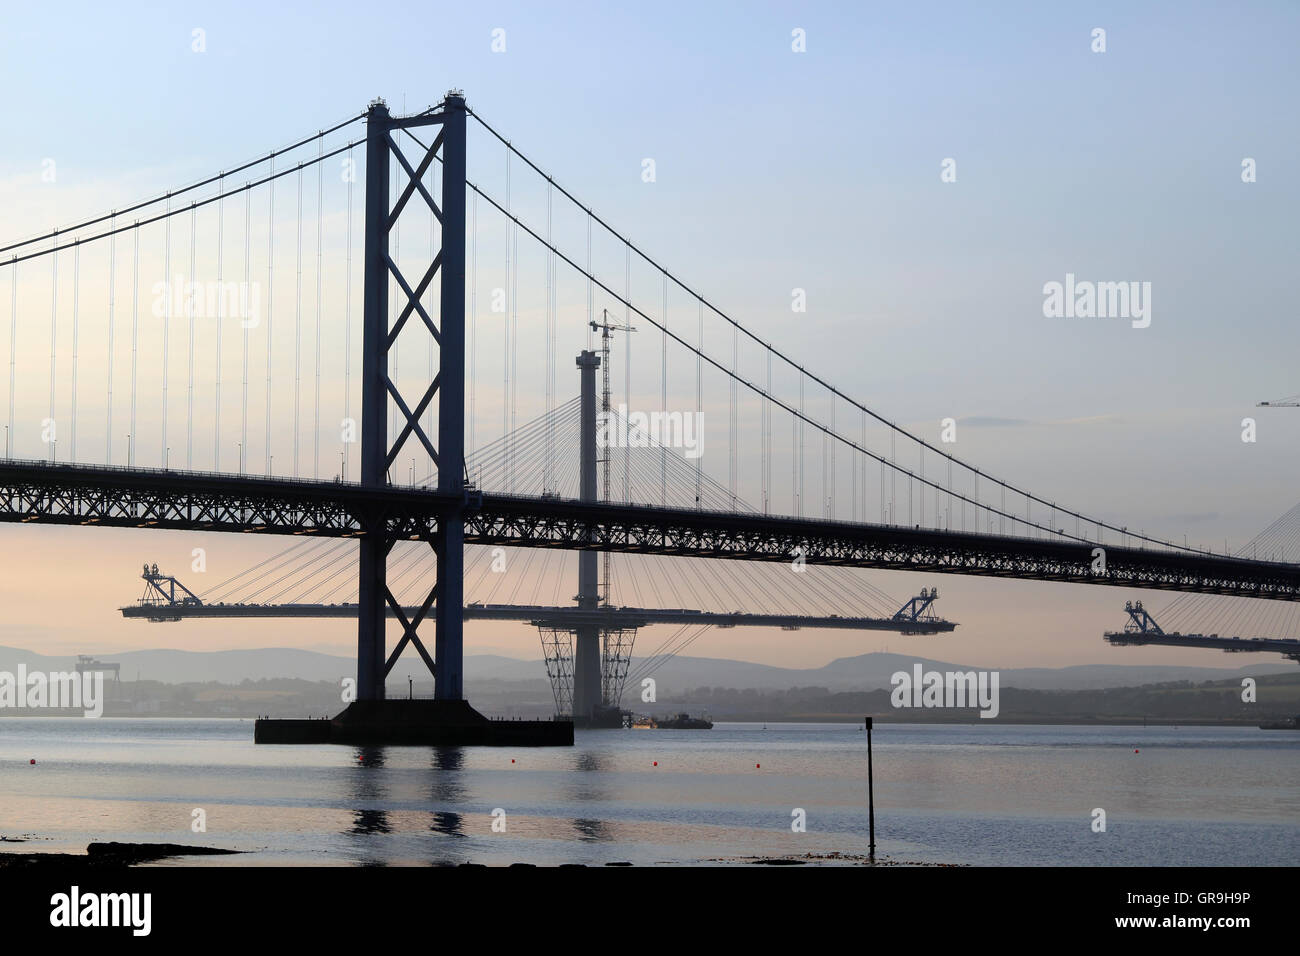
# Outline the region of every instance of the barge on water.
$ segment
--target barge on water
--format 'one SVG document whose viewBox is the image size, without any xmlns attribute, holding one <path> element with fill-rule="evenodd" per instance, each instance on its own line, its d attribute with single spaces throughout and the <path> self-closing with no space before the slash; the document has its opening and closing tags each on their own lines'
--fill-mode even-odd
<svg viewBox="0 0 1300 956">
<path fill-rule="evenodd" d="M 678 713 L 665 718 L 642 717 L 633 722 L 631 726 L 636 729 L 709 729 L 713 728 L 713 722 L 706 717 L 693 717 L 685 713 Z"/>
</svg>

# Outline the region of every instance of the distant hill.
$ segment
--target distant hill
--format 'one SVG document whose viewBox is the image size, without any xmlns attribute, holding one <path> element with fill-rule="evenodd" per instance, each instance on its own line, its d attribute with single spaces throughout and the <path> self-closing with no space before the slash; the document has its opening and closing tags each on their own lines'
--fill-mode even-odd
<svg viewBox="0 0 1300 956">
<path fill-rule="evenodd" d="M 836 690 L 866 690 L 890 687 L 890 675 L 920 662 L 924 668 L 944 671 L 978 669 L 968 665 L 894 653 L 878 652 L 834 660 L 823 667 L 801 669 L 714 658 L 674 657 L 652 672 L 663 694 L 703 687 L 774 689 L 815 686 Z M 238 683 L 244 679 L 291 678 L 335 681 L 355 674 L 355 661 L 349 657 L 289 648 L 269 648 L 209 652 L 165 649 L 132 651 L 100 655 L 99 659 L 120 663 L 122 680 L 146 679 L 172 683 L 203 681 Z M 1200 682 L 1296 671 L 1295 665 L 1270 655 L 1252 655 L 1253 662 L 1234 668 L 1151 665 L 1081 665 L 1058 668 L 1001 668 L 1001 686 L 1046 690 L 1061 689 L 1086 690 L 1187 680 Z M 466 682 L 545 680 L 543 661 L 483 654 L 465 656 Z M 0 646 L 0 670 L 14 671 L 21 662 L 29 669 L 71 670 L 76 658 L 69 656 L 47 656 L 22 649 Z M 420 684 L 429 679 L 421 662 L 412 657 L 409 669 L 404 658 L 393 674 L 411 673 Z"/>
<path fill-rule="evenodd" d="M 989 668 L 894 653 L 877 652 L 835 660 L 820 668 L 794 669 L 718 659 L 680 657 L 669 660 L 652 673 L 660 688 L 695 688 L 704 686 L 767 689 L 782 689 L 801 686 L 819 686 L 834 690 L 886 689 L 894 672 L 911 669 L 918 661 L 927 670 L 999 669 L 1001 686 L 1044 690 L 1067 689 L 1096 689 L 1185 680 L 1197 681 L 1230 679 L 1242 676 L 1295 672 L 1295 664 L 1260 654 L 1255 663 L 1236 668 L 1222 668 L 1170 665 L 1079 665 L 1060 668 Z"/>
</svg>

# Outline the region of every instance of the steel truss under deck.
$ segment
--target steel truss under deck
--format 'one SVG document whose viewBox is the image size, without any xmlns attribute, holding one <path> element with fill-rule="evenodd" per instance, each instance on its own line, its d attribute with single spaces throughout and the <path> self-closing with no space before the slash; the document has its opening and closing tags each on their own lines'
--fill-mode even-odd
<svg viewBox="0 0 1300 956">
<path fill-rule="evenodd" d="M 444 514 L 461 517 L 465 544 L 552 548 L 787 562 L 801 548 L 808 563 L 1220 594 L 1288 601 L 1300 600 L 1300 565 L 1182 551 L 1106 546 L 1104 570 L 1095 570 L 1094 545 L 1069 539 L 1031 538 L 822 520 L 467 492 L 454 493 L 390 486 L 371 488 L 356 484 L 0 460 L 0 521 L 293 535 L 358 536 L 369 530 L 395 540 L 434 540 Z"/>
</svg>

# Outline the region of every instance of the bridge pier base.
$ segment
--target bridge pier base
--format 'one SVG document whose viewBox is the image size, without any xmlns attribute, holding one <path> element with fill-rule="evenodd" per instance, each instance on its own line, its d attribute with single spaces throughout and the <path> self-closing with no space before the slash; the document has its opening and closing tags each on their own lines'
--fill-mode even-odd
<svg viewBox="0 0 1300 956">
<path fill-rule="evenodd" d="M 258 719 L 255 723 L 254 734 L 255 744 L 335 744 L 377 746 L 402 745 L 429 746 L 571 746 L 574 742 L 573 722 L 565 720 L 490 720 L 476 711 L 465 700 L 394 699 L 356 701 L 331 720 Z"/>
</svg>

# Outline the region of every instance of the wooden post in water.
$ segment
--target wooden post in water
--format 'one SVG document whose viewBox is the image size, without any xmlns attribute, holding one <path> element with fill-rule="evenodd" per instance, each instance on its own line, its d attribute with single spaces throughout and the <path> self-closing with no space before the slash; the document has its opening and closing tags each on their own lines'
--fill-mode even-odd
<svg viewBox="0 0 1300 956">
<path fill-rule="evenodd" d="M 868 765 L 869 824 L 869 860 L 874 863 L 875 855 L 874 812 L 874 791 L 872 757 L 872 746 L 871 735 L 873 719 L 868 715 L 865 719 L 865 726 L 867 737 Z"/>
</svg>

